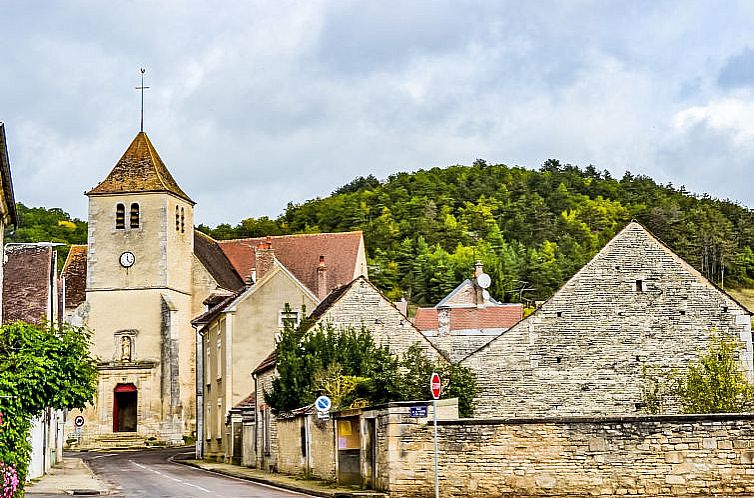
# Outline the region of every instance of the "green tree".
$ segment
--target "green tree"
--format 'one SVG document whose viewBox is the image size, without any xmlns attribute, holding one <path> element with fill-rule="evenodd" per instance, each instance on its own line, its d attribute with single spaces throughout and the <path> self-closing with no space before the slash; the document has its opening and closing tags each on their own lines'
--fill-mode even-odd
<svg viewBox="0 0 754 498">
<path fill-rule="evenodd" d="M 93 399 L 96 389 L 97 363 L 89 354 L 90 334 L 87 330 L 66 325 L 43 326 L 17 322 L 0 327 L 0 411 L 2 418 L 0 429 L 0 462 L 15 466 L 22 483 L 26 474 L 31 449 L 28 441 L 31 419 L 42 412 L 45 408 L 64 409 L 82 408 Z"/>
<path fill-rule="evenodd" d="M 741 370 L 739 362 L 740 343 L 733 339 L 714 336 L 711 341 L 708 351 L 688 366 L 687 370 L 678 380 L 677 395 L 684 413 L 728 413 L 750 411 L 754 406 L 754 389 Z"/>
<path fill-rule="evenodd" d="M 287 411 L 313 403 L 318 395 L 325 394 L 331 397 L 336 408 L 346 408 L 359 399 L 373 405 L 393 401 L 430 400 L 429 379 L 433 371 L 439 372 L 445 383 L 443 398 L 459 397 L 459 410 L 462 416 L 471 416 L 473 412 L 473 400 L 476 394 L 476 382 L 474 374 L 466 368 L 444 362 L 431 362 L 415 344 L 400 358 L 394 357 L 387 346 L 377 346 L 368 330 L 351 328 L 335 329 L 330 325 L 309 330 L 305 324 L 297 328 L 285 327 L 276 348 L 276 365 L 278 376 L 273 381 L 271 390 L 264 392 L 265 399 L 274 410 Z"/>
</svg>

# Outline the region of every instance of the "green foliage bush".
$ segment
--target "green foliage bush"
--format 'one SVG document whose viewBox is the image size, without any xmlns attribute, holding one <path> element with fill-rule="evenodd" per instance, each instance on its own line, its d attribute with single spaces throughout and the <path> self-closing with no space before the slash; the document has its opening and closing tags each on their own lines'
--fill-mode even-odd
<svg viewBox="0 0 754 498">
<path fill-rule="evenodd" d="M 754 388 L 741 370 L 739 362 L 739 353 L 741 346 L 738 340 L 713 336 L 707 351 L 692 362 L 682 371 L 669 371 L 645 366 L 643 370 L 642 397 L 644 408 L 648 413 L 662 413 L 677 404 L 683 413 L 732 413 L 752 411 L 754 407 Z"/>
<path fill-rule="evenodd" d="M 45 408 L 62 409 L 83 408 L 87 402 L 91 402 L 96 391 L 96 363 L 89 353 L 90 333 L 85 329 L 64 325 L 43 326 L 18 322 L 0 327 L 0 411 L 3 420 L 0 429 L 0 462 L 15 466 L 22 483 L 26 475 L 31 448 L 28 441 L 31 419 L 40 414 Z"/>
<path fill-rule="evenodd" d="M 476 380 L 474 374 L 467 368 L 445 362 L 434 363 L 426 357 L 418 346 L 414 345 L 400 358 L 394 357 L 387 346 L 377 346 L 368 330 L 351 328 L 338 329 L 328 326 L 307 330 L 307 324 L 294 328 L 286 325 L 276 348 L 276 365 L 278 376 L 273 382 L 271 390 L 264 392 L 265 400 L 276 411 L 289 411 L 313 403 L 318 395 L 325 393 L 333 397 L 335 409 L 346 408 L 358 400 L 373 405 L 394 401 L 425 400 L 431 398 L 429 383 L 431 373 L 437 370 L 444 382 L 443 398 L 459 397 L 459 415 L 467 417 L 473 415 L 473 400 L 476 394 Z M 339 374 L 337 393 L 328 392 L 322 381 L 323 377 L 329 379 L 332 385 Z M 350 384 L 350 389 L 343 388 L 343 384 Z"/>
</svg>

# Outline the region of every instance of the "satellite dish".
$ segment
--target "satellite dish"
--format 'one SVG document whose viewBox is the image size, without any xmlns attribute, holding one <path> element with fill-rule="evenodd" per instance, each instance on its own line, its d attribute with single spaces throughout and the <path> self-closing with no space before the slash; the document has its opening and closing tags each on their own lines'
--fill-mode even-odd
<svg viewBox="0 0 754 498">
<path fill-rule="evenodd" d="M 485 288 L 482 292 L 482 296 L 485 301 L 489 301 L 490 299 L 490 295 L 489 293 Z"/>
<path fill-rule="evenodd" d="M 485 273 L 481 273 L 477 278 L 477 283 L 480 287 L 484 289 L 488 288 L 491 284 L 491 279 L 489 275 Z"/>
</svg>

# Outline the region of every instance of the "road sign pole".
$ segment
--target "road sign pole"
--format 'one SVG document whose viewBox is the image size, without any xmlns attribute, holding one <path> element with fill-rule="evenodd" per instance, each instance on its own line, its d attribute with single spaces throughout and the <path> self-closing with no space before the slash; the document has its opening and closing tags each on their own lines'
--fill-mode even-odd
<svg viewBox="0 0 754 498">
<path fill-rule="evenodd" d="M 437 417 L 437 402 L 436 398 L 433 402 L 434 433 L 434 463 L 435 485 L 435 498 L 439 498 L 439 483 L 438 460 L 438 440 Z"/>
<path fill-rule="evenodd" d="M 437 401 L 440 397 L 442 389 L 442 384 L 440 376 L 435 372 L 433 372 L 430 379 L 430 389 L 433 399 L 434 436 L 434 462 L 435 484 L 435 498 L 439 498 L 439 487 L 438 442 L 437 415 Z"/>
</svg>

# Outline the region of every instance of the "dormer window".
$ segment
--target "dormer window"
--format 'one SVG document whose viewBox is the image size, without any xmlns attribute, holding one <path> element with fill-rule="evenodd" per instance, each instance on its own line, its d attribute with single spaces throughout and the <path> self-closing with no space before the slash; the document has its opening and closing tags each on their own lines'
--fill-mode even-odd
<svg viewBox="0 0 754 498">
<path fill-rule="evenodd" d="M 125 208 L 124 204 L 116 204 L 116 216 L 115 229 L 125 229 Z"/>
<path fill-rule="evenodd" d="M 130 228 L 134 229 L 135 228 L 139 228 L 140 224 L 140 212 L 138 203 L 132 203 L 130 211 Z"/>
</svg>

